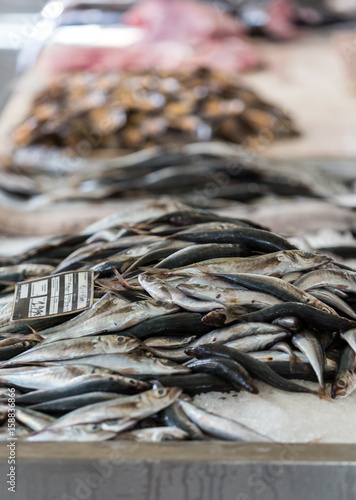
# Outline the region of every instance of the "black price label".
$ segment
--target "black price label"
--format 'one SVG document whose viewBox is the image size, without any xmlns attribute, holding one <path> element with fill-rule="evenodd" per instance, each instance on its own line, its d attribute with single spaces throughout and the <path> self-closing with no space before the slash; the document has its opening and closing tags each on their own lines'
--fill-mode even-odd
<svg viewBox="0 0 356 500">
<path fill-rule="evenodd" d="M 18 283 L 15 290 L 15 296 L 12 311 L 12 321 L 39 319 L 62 315 L 69 314 L 87 309 L 91 307 L 93 303 L 94 279 L 94 274 L 93 270 L 86 270 L 84 271 L 75 271 L 62 273 L 55 275 Z"/>
</svg>

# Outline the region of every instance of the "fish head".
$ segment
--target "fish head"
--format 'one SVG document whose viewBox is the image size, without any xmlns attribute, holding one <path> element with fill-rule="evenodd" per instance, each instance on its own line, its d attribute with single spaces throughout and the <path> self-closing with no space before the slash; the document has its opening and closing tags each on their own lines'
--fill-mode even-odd
<svg viewBox="0 0 356 500">
<path fill-rule="evenodd" d="M 145 274 L 140 274 L 138 278 L 140 284 L 144 289 L 148 293 L 156 300 L 162 300 L 164 301 L 171 300 L 171 294 L 165 282 L 153 275 Z"/>
<path fill-rule="evenodd" d="M 347 370 L 345 370 L 338 378 L 333 384 L 332 388 L 331 395 L 333 399 L 337 399 L 348 396 L 350 394 L 354 391 L 356 387 L 356 383 L 354 374 Z"/>
<path fill-rule="evenodd" d="M 122 348 L 124 352 L 130 351 L 137 347 L 139 344 L 138 340 L 134 338 L 124 335 L 114 335 L 111 341 L 114 346 Z"/>
<path fill-rule="evenodd" d="M 150 390 L 145 393 L 146 398 L 153 404 L 163 405 L 162 407 L 168 406 L 178 399 L 182 392 L 182 389 L 177 387 L 162 387 Z"/>
</svg>

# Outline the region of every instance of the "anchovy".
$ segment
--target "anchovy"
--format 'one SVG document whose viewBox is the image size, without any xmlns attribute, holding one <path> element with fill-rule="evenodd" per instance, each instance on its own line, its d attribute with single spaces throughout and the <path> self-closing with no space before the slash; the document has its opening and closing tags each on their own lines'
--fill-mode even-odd
<svg viewBox="0 0 356 500">
<path fill-rule="evenodd" d="M 248 247 L 256 251 L 267 252 L 274 252 L 282 250 L 296 250 L 296 247 L 291 244 L 285 239 L 271 232 L 253 228 L 239 227 L 217 230 L 188 233 L 179 232 L 172 236 L 173 238 L 200 243 L 221 243 L 240 244 Z"/>
<path fill-rule="evenodd" d="M 186 415 L 179 405 L 177 400 L 171 405 L 163 410 L 162 414 L 164 422 L 167 426 L 178 428 L 186 433 L 187 437 L 191 439 L 202 440 L 204 439 L 204 435 L 200 430 Z"/>
<path fill-rule="evenodd" d="M 315 394 L 315 391 L 290 381 L 286 380 L 275 372 L 264 363 L 256 359 L 250 355 L 222 345 L 216 346 L 205 345 L 193 348 L 194 355 L 200 359 L 204 359 L 213 356 L 220 356 L 228 359 L 232 359 L 240 363 L 248 372 L 252 376 L 280 390 L 291 392 L 302 392 Z"/>
<path fill-rule="evenodd" d="M 310 294 L 319 300 L 329 305 L 334 309 L 339 311 L 345 314 L 352 319 L 356 319 L 356 314 L 352 308 L 341 298 L 326 288 L 322 289 L 316 289 L 310 289 Z"/>
<path fill-rule="evenodd" d="M 236 274 L 218 274 L 218 276 L 244 287 L 261 292 L 264 292 L 278 298 L 283 301 L 298 302 L 309 304 L 323 311 L 336 314 L 334 310 L 325 304 L 319 301 L 308 293 L 301 290 L 295 286 L 275 277 L 252 274 Z"/>
<path fill-rule="evenodd" d="M 69 397 L 96 391 L 103 391 L 114 392 L 120 394 L 135 394 L 149 389 L 151 384 L 137 379 L 127 377 L 117 374 L 90 374 L 77 377 L 59 387 L 55 388 L 32 391 L 28 393 L 16 396 L 16 402 L 21 405 L 30 405 Z"/>
<path fill-rule="evenodd" d="M 181 389 L 172 387 L 173 388 L 162 388 L 150 390 L 133 396 L 120 397 L 109 401 L 88 405 L 73 411 L 61 417 L 48 427 L 54 429 L 80 424 L 102 422 L 106 420 L 117 419 L 142 419 L 154 414 L 170 405 L 178 398 L 182 391 Z"/>
<path fill-rule="evenodd" d="M 188 367 L 195 372 L 201 372 L 215 375 L 226 380 L 235 388 L 239 390 L 245 390 L 254 394 L 258 394 L 258 389 L 250 375 L 243 366 L 239 363 L 230 359 L 225 359 L 217 357 L 211 357 L 213 358 L 196 360 L 189 362 Z M 185 353 L 194 355 L 194 350 L 191 352 L 189 348 L 187 348 Z"/>
<path fill-rule="evenodd" d="M 338 399 L 350 395 L 356 388 L 356 383 L 354 371 L 354 368 L 356 356 L 355 352 L 348 344 L 341 352 L 335 377 L 332 385 L 331 396 L 334 399 Z"/>
<path fill-rule="evenodd" d="M 170 269 L 179 268 L 195 263 L 212 259 L 234 257 L 239 257 L 245 254 L 241 246 L 232 244 L 214 244 L 190 245 L 185 242 L 185 247 L 179 250 L 162 260 L 153 267 L 158 268 Z"/>
<path fill-rule="evenodd" d="M 29 428 L 34 431 L 39 431 L 43 429 L 55 421 L 55 418 L 35 410 L 27 408 L 23 408 L 16 406 L 16 420 L 22 424 L 27 426 Z"/>
<path fill-rule="evenodd" d="M 112 311 L 94 316 L 81 324 L 68 329 L 64 328 L 57 333 L 47 338 L 46 342 L 50 342 L 72 338 L 76 338 L 91 335 L 96 335 L 105 332 L 118 332 L 135 325 L 145 320 L 158 316 L 175 313 L 179 311 L 179 307 L 171 304 L 166 304 L 145 300 L 146 301 L 136 302 Z"/>
<path fill-rule="evenodd" d="M 308 359 L 316 374 L 321 388 L 324 388 L 324 378 L 323 374 L 324 370 L 324 354 L 320 343 L 315 333 L 308 329 L 306 329 L 298 333 L 295 333 L 292 338 L 292 343 L 302 352 L 303 352 Z"/>
<path fill-rule="evenodd" d="M 180 306 L 184 309 L 195 312 L 205 312 L 219 307 L 223 308 L 224 306 L 217 302 L 208 300 L 209 301 L 195 299 L 188 297 L 178 289 L 166 282 L 156 277 L 142 274 L 139 277 L 139 281 L 142 287 L 156 300 L 161 301 L 167 304 Z"/>
<path fill-rule="evenodd" d="M 261 334 L 253 335 L 230 341 L 224 345 L 238 350 L 242 352 L 249 352 L 254 351 L 263 350 L 274 344 L 279 341 L 284 339 L 290 335 L 290 332 L 286 331 L 279 331 L 279 332 L 268 334 Z"/>
<path fill-rule="evenodd" d="M 56 412 L 65 412 L 72 411 L 78 408 L 88 405 L 117 398 L 119 397 L 117 393 L 103 392 L 90 392 L 83 394 L 72 396 L 62 398 L 35 404 L 30 406 L 30 409 L 38 411 L 49 412 L 51 413 Z"/>
<path fill-rule="evenodd" d="M 100 354 L 109 354 L 126 353 L 132 351 L 139 345 L 138 341 L 132 338 L 121 335 L 106 335 L 102 336 L 94 336 L 86 338 L 82 338 L 59 341 L 48 344 L 40 345 L 28 351 L 13 358 L 1 366 L 10 366 L 14 364 L 34 363 L 50 361 L 67 360 L 79 359 L 83 357 L 94 356 Z"/>
<path fill-rule="evenodd" d="M 125 375 L 158 375 L 171 374 L 187 373 L 191 372 L 188 368 L 173 362 L 166 359 L 161 359 L 153 356 L 150 352 L 140 353 L 117 354 L 104 354 L 84 357 L 79 359 L 80 363 L 86 365 L 103 368 L 109 370 Z M 59 362 L 62 366 L 74 363 L 70 360 L 63 360 Z"/>
<path fill-rule="evenodd" d="M 180 284 L 176 287 L 188 296 L 197 298 L 201 300 L 213 300 L 225 305 L 235 305 L 233 304 L 250 305 L 257 308 L 261 308 L 283 302 L 281 300 L 271 295 L 254 291 L 246 290 L 235 288 L 217 288 L 213 286 L 198 285 Z"/>
<path fill-rule="evenodd" d="M 341 337 L 346 341 L 356 354 L 356 328 L 353 328 L 345 332 L 341 333 Z"/>
<path fill-rule="evenodd" d="M 356 323 L 354 321 L 332 314 L 325 312 L 310 305 L 296 302 L 287 302 L 282 304 L 278 304 L 259 311 L 251 313 L 235 318 L 240 321 L 268 322 L 282 316 L 293 316 L 295 315 L 299 317 L 308 324 L 318 329 L 323 329 L 327 332 L 344 331 L 349 329 L 355 327 Z"/>
<path fill-rule="evenodd" d="M 351 271 L 338 270 L 332 269 L 320 269 L 308 273 L 295 281 L 293 284 L 303 290 L 308 290 L 321 287 L 332 287 L 343 291 L 356 293 L 356 273 Z"/>
<path fill-rule="evenodd" d="M 175 268 L 172 272 L 176 274 L 199 274 L 201 268 L 211 273 L 222 274 L 227 273 L 231 274 L 238 273 L 250 273 L 266 275 L 276 277 L 280 277 L 288 273 L 297 270 L 305 270 L 318 267 L 330 261 L 327 257 L 297 250 L 289 250 L 270 253 L 259 256 L 245 257 L 237 257 L 215 258 L 208 260 L 195 261 L 195 265 Z M 159 263 L 155 268 L 164 268 L 164 262 Z M 193 247 L 189 247 L 185 252 L 192 251 Z M 179 251 L 184 253 L 184 250 Z"/>
<path fill-rule="evenodd" d="M 237 441 L 264 442 L 272 441 L 269 438 L 258 433 L 252 429 L 236 421 L 222 417 L 206 411 L 186 401 L 179 400 L 179 403 L 183 410 L 192 421 L 204 432 L 215 437 L 226 440 Z"/>
<path fill-rule="evenodd" d="M 49 442 L 53 441 L 66 442 L 96 442 L 111 439 L 116 436 L 117 432 L 109 430 L 104 430 L 102 424 L 86 424 L 84 425 L 77 425 L 75 426 L 57 429 L 45 429 L 41 432 L 36 433 L 24 438 L 23 441 L 37 442 L 44 441 Z M 137 422 L 133 421 L 129 421 L 124 423 L 122 430 L 132 427 Z"/>
<path fill-rule="evenodd" d="M 0 369 L 0 384 L 12 387 L 18 387 L 22 389 L 46 389 L 62 387 L 65 383 L 77 378 L 78 382 L 81 375 L 108 373 L 106 370 L 93 366 L 73 363 L 68 366 L 34 366 L 15 368 L 4 368 Z"/>
</svg>

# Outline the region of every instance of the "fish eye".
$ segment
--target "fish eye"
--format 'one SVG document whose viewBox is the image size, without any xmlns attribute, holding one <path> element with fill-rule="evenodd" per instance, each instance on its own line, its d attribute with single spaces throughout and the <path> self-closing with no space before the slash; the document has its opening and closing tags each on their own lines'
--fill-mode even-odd
<svg viewBox="0 0 356 500">
<path fill-rule="evenodd" d="M 339 380 L 338 382 L 338 386 L 340 387 L 344 387 L 346 386 L 346 382 L 343 380 Z"/>
<path fill-rule="evenodd" d="M 96 431 L 99 430 L 99 425 L 97 424 L 93 424 L 91 429 L 92 431 Z"/>
<path fill-rule="evenodd" d="M 125 337 L 121 335 L 116 337 L 116 341 L 120 343 L 124 342 L 125 338 Z"/>
<path fill-rule="evenodd" d="M 137 381 L 133 379 L 130 379 L 129 382 L 131 385 L 137 385 Z"/>
<path fill-rule="evenodd" d="M 165 396 L 167 391 L 166 390 L 166 389 L 161 388 L 157 390 L 156 393 L 159 397 L 161 397 Z"/>
</svg>

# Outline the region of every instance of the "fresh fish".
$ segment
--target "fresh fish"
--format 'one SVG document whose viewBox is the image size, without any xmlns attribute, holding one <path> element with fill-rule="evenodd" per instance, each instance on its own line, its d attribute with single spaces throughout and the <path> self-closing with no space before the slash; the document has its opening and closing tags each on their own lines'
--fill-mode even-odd
<svg viewBox="0 0 356 500">
<path fill-rule="evenodd" d="M 155 317 L 174 313 L 179 311 L 179 307 L 175 305 L 159 303 L 149 300 L 145 300 L 127 305 L 115 310 L 92 317 L 83 323 L 67 329 L 64 328 L 57 333 L 47 338 L 46 342 L 54 342 L 54 341 L 81 337 L 89 335 L 97 335 L 101 333 L 118 332 L 135 325 L 141 322 Z"/>
<path fill-rule="evenodd" d="M 280 390 L 291 392 L 296 392 L 315 393 L 315 391 L 285 379 L 273 371 L 269 366 L 250 355 L 226 346 L 216 346 L 204 345 L 193 349 L 195 356 L 200 359 L 207 359 L 212 356 L 221 356 L 221 357 L 234 360 L 241 364 L 248 372 L 252 376 Z"/>
<path fill-rule="evenodd" d="M 22 408 L 16 405 L 16 420 L 29 428 L 34 431 L 39 431 L 43 429 L 55 421 L 55 418 L 35 410 L 27 408 Z"/>
<path fill-rule="evenodd" d="M 180 306 L 184 309 L 195 312 L 204 312 L 209 311 L 215 308 L 221 308 L 225 307 L 218 302 L 207 300 L 197 300 L 187 296 L 177 288 L 162 280 L 156 277 L 143 274 L 139 275 L 139 276 L 139 281 L 141 285 L 155 300 L 163 302 L 167 304 Z"/>
<path fill-rule="evenodd" d="M 158 348 L 173 349 L 178 348 L 185 347 L 196 339 L 195 335 L 187 337 L 172 337 L 174 336 L 150 337 L 144 342 L 145 346 L 153 348 Z"/>
<path fill-rule="evenodd" d="M 193 266 L 176 267 L 172 272 L 178 274 L 201 274 L 201 268 L 210 273 L 221 274 L 248 273 L 259 274 L 276 277 L 280 277 L 296 270 L 306 270 L 320 266 L 330 261 L 330 259 L 319 254 L 313 254 L 309 252 L 303 252 L 299 250 L 289 250 L 287 251 L 279 251 L 258 256 L 246 257 L 235 257 L 217 258 L 199 261 L 195 260 Z M 154 268 L 164 268 L 163 262 Z M 193 247 L 189 247 L 185 252 L 192 251 Z M 199 247 L 204 245 L 197 245 Z"/>
<path fill-rule="evenodd" d="M 225 345 L 232 348 L 236 349 L 242 352 L 249 352 L 254 351 L 263 350 L 274 344 L 279 341 L 284 339 L 291 334 L 287 331 L 278 331 L 280 332 L 269 334 L 263 334 L 247 336 L 242 338 L 233 340 L 226 343 Z"/>
<path fill-rule="evenodd" d="M 266 442 L 271 441 L 269 438 L 258 433 L 252 429 L 236 421 L 222 417 L 206 411 L 186 401 L 179 400 L 179 403 L 186 414 L 202 431 L 210 435 L 224 440 L 256 442 Z"/>
<path fill-rule="evenodd" d="M 104 335 L 100 336 L 84 337 L 74 339 L 70 339 L 37 346 L 31 350 L 17 356 L 1 366 L 9 366 L 16 364 L 36 363 L 41 362 L 78 359 L 101 354 L 108 354 L 127 353 L 135 349 L 140 343 L 135 339 L 121 335 Z"/>
<path fill-rule="evenodd" d="M 354 369 L 356 355 L 354 351 L 348 344 L 341 352 L 335 377 L 332 385 L 331 396 L 334 399 L 338 399 L 350 395 L 356 388 L 356 382 L 355 378 Z"/>
<path fill-rule="evenodd" d="M 253 228 L 241 227 L 229 228 L 201 232 L 195 231 L 191 233 L 178 232 L 172 237 L 183 240 L 190 241 L 197 243 L 218 243 L 241 244 L 255 251 L 268 252 L 276 252 L 282 250 L 296 250 L 296 248 L 285 239 L 271 232 Z"/>
<path fill-rule="evenodd" d="M 356 293 L 356 272 L 333 269 L 318 269 L 310 272 L 295 281 L 293 284 L 302 290 L 310 290 L 314 288 L 327 287 L 331 287 L 348 292 Z"/>
<path fill-rule="evenodd" d="M 281 300 L 271 295 L 254 291 L 246 290 L 235 288 L 217 288 L 213 286 L 186 284 L 181 284 L 176 287 L 185 294 L 191 297 L 194 297 L 201 300 L 213 300 L 229 306 L 238 304 L 243 305 L 249 305 L 257 308 L 261 308 L 283 302 Z"/>
<path fill-rule="evenodd" d="M 310 294 L 319 300 L 329 305 L 334 309 L 339 311 L 339 312 L 344 314 L 353 319 L 356 319 L 356 314 L 346 301 L 341 298 L 326 288 L 322 289 L 316 289 L 310 289 Z"/>
<path fill-rule="evenodd" d="M 169 269 L 180 268 L 195 263 L 212 259 L 234 257 L 239 257 L 245 253 L 239 245 L 229 244 L 213 244 L 190 245 L 185 242 L 185 247 L 179 250 L 162 260 L 153 267 L 158 268 Z M 140 265 L 146 265 L 141 263 Z"/>
<path fill-rule="evenodd" d="M 79 424 L 104 422 L 105 420 L 118 419 L 125 419 L 129 420 L 146 418 L 162 410 L 171 404 L 178 398 L 181 393 L 181 389 L 172 387 L 173 388 L 162 388 L 150 390 L 133 396 L 121 397 L 108 401 L 85 406 L 67 414 L 60 418 L 50 425 L 49 429 L 57 429 Z"/>
<path fill-rule="evenodd" d="M 36 433 L 24 438 L 23 441 L 38 442 L 44 441 L 47 442 L 55 441 L 64 442 L 94 442 L 103 441 L 114 438 L 117 433 L 116 431 L 104 430 L 102 424 L 87 424 L 85 425 L 77 425 L 69 427 L 57 429 L 45 429 L 41 432 Z M 124 430 L 135 424 L 135 421 L 131 422 L 126 422 L 122 429 Z"/>
<path fill-rule="evenodd" d="M 243 286 L 249 289 L 270 294 L 279 299 L 286 302 L 289 301 L 298 302 L 312 305 L 320 310 L 336 314 L 334 310 L 325 304 L 319 301 L 308 293 L 301 290 L 295 286 L 275 277 L 244 273 L 244 274 L 234 273 L 236 274 L 218 274 L 219 277 L 226 279 L 240 286 Z"/>
<path fill-rule="evenodd" d="M 16 402 L 21 405 L 32 405 L 49 401 L 66 398 L 91 392 L 102 391 L 114 392 L 120 394 L 135 394 L 149 389 L 151 384 L 137 379 L 122 376 L 118 374 L 90 374 L 77 377 L 59 387 L 55 388 L 32 391 L 28 393 L 16 396 Z"/>
<path fill-rule="evenodd" d="M 29 407 L 33 410 L 52 413 L 55 412 L 68 412 L 84 406 L 96 403 L 113 399 L 119 397 L 117 393 L 103 392 L 88 392 L 88 393 L 56 399 L 32 405 Z"/>
<path fill-rule="evenodd" d="M 61 365 L 53 366 L 34 366 L 15 368 L 4 368 L 0 369 L 0 385 L 18 387 L 22 389 L 49 389 L 61 387 L 66 383 L 74 379 L 78 381 L 80 376 L 91 374 L 96 374 L 109 373 L 108 371 L 98 367 L 82 364 L 72 364 L 65 366 Z"/>
<path fill-rule="evenodd" d="M 236 318 L 241 321 L 265 322 L 272 321 L 277 318 L 283 316 L 293 316 L 295 315 L 299 317 L 308 324 L 318 329 L 323 329 L 328 332 L 343 331 L 355 327 L 355 322 L 351 320 L 321 310 L 310 305 L 297 302 L 285 302 L 287 303 L 279 304 L 266 308 L 262 310 L 250 313 Z"/>
<path fill-rule="evenodd" d="M 258 394 L 258 389 L 251 377 L 244 367 L 239 363 L 230 359 L 227 359 L 216 357 L 206 359 L 194 360 L 188 363 L 188 367 L 193 371 L 211 374 L 227 380 L 235 389 L 241 390 L 245 390 L 254 394 Z M 194 349 L 191 353 L 190 348 L 186 348 L 186 354 L 194 356 Z"/>
<path fill-rule="evenodd" d="M 356 354 L 356 328 L 353 328 L 349 330 L 344 332 L 343 332 L 340 334 L 342 338 L 346 341 Z"/>
<path fill-rule="evenodd" d="M 80 363 L 92 367 L 98 367 L 125 375 L 158 375 L 171 374 L 187 373 L 191 372 L 188 368 L 168 360 L 155 357 L 149 352 L 135 353 L 119 354 L 104 354 L 80 358 Z M 59 362 L 61 366 L 74 363 L 70 360 L 63 360 Z"/>
<path fill-rule="evenodd" d="M 164 409 L 162 413 L 163 419 L 166 425 L 170 427 L 180 428 L 179 429 L 186 433 L 188 439 L 195 439 L 200 440 L 204 439 L 204 435 L 196 425 L 189 419 L 181 408 L 177 400 L 171 405 Z"/>
<path fill-rule="evenodd" d="M 323 374 L 324 370 L 324 354 L 320 343 L 316 334 L 312 330 L 306 329 L 296 333 L 292 337 L 292 343 L 302 352 L 303 352 L 308 359 L 316 374 L 321 388 L 324 388 L 324 378 Z"/>
</svg>

